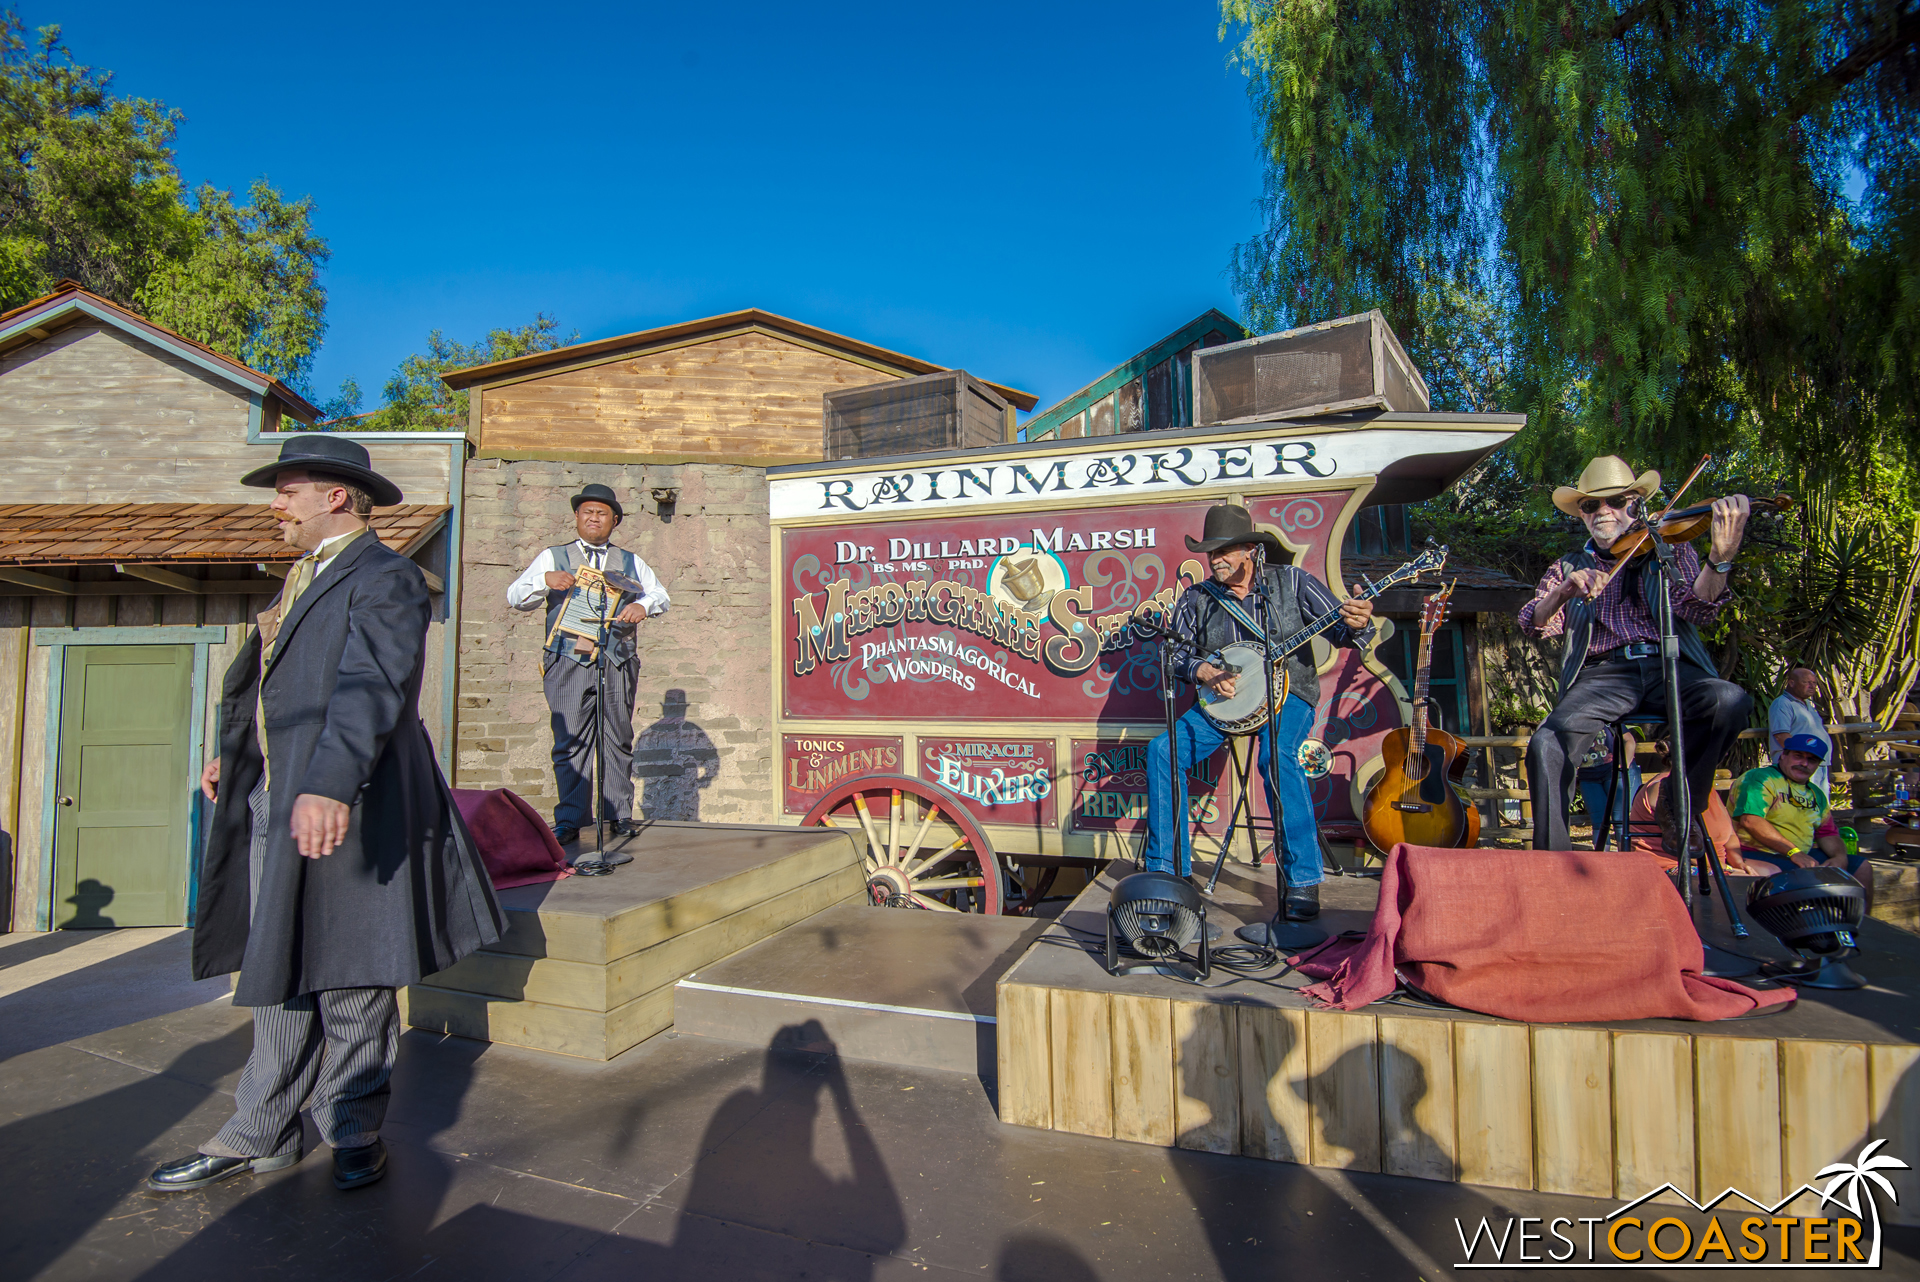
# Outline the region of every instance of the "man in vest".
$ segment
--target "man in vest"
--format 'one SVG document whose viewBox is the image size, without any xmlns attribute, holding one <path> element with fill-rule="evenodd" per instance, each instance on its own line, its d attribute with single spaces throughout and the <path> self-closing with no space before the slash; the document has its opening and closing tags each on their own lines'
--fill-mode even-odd
<svg viewBox="0 0 1920 1282">
<path fill-rule="evenodd" d="M 1659 581 L 1651 554 L 1618 568 L 1608 550 L 1633 526 L 1642 502 L 1659 487 L 1659 472 L 1635 473 L 1623 459 L 1611 456 L 1592 459 L 1575 484 L 1555 489 L 1554 505 L 1583 522 L 1590 537 L 1583 548 L 1560 558 L 1541 579 L 1534 598 L 1519 610 L 1518 626 L 1535 639 L 1565 637 L 1558 706 L 1531 738 L 1528 760 L 1536 849 L 1568 851 L 1568 794 L 1577 767 L 1604 726 L 1635 712 L 1664 717 L 1666 705 L 1654 592 Z M 1753 699 L 1737 685 L 1721 679 L 1696 629 L 1712 622 L 1731 597 L 1728 581 L 1751 509 L 1743 494 L 1714 501 L 1708 559 L 1704 565 L 1691 545 L 1674 548 L 1678 577 L 1669 590 L 1680 651 L 1679 679 L 1686 776 L 1696 815 L 1707 806 L 1714 769 L 1747 722 Z"/>
<path fill-rule="evenodd" d="M 553 759 L 559 795 L 552 829 L 562 845 L 573 842 L 584 825 L 593 822 L 592 789 L 597 714 L 604 748 L 604 778 L 599 813 L 620 835 L 635 832 L 631 769 L 634 732 L 632 722 L 637 683 L 636 627 L 642 620 L 665 613 L 671 601 L 649 566 L 632 552 L 610 545 L 610 535 L 624 517 L 623 509 L 609 486 L 590 483 L 571 499 L 578 538 L 543 550 L 506 592 L 509 606 L 523 611 L 545 607 L 547 643 L 542 654 L 544 688 L 554 731 Z M 645 591 L 624 603 L 615 615 L 602 678 L 589 647 L 571 634 L 554 630 L 576 581 L 572 571 L 584 565 L 620 574 L 640 584 Z M 602 857 L 609 864 L 630 863 L 633 856 L 613 850 Z M 604 678 L 607 706 L 599 708 L 598 686 Z"/>
<path fill-rule="evenodd" d="M 1264 584 L 1274 640 L 1296 633 L 1310 619 L 1338 609 L 1341 619 L 1323 635 L 1330 641 L 1363 649 L 1374 639 L 1373 603 L 1356 595 L 1343 602 L 1300 567 L 1280 563 L 1284 551 L 1274 535 L 1257 529 L 1244 506 L 1221 504 L 1208 509 L 1201 540 L 1185 539 L 1189 550 L 1207 555 L 1212 579 L 1185 590 L 1172 617 L 1172 664 L 1177 677 L 1230 698 L 1236 690 L 1235 674 L 1209 660 L 1222 648 L 1240 642 L 1257 642 L 1268 622 L 1258 618 L 1261 602 L 1255 573 Z M 1257 761 L 1268 791 L 1270 813 L 1284 816 L 1277 839 L 1288 888 L 1284 907 L 1287 920 L 1309 920 L 1319 913 L 1319 884 L 1324 880 L 1315 809 L 1298 753 L 1315 719 L 1320 688 L 1309 649 L 1285 657 L 1290 692 L 1279 708 L 1277 738 L 1269 726 L 1257 734 Z M 1170 780 L 1168 735 L 1159 735 L 1148 747 L 1148 837 L 1142 861 L 1148 870 L 1190 873 L 1190 841 L 1176 829 L 1177 817 L 1188 813 L 1185 771 L 1212 756 L 1227 740 L 1219 725 L 1196 704 L 1176 722 L 1182 771 L 1177 783 Z M 1277 749 L 1277 769 L 1269 769 L 1269 748 Z"/>
</svg>

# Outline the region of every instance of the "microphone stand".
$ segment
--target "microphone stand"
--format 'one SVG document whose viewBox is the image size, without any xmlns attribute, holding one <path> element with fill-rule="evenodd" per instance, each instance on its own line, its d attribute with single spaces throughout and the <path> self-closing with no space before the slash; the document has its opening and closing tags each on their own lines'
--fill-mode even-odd
<svg viewBox="0 0 1920 1282">
<path fill-rule="evenodd" d="M 1701 925 L 1694 913 L 1692 834 L 1696 816 L 1687 775 L 1679 675 L 1679 642 L 1670 595 L 1679 578 L 1674 547 L 1660 536 L 1656 524 L 1643 520 L 1656 564 L 1656 621 L 1660 634 L 1662 669 L 1672 768 L 1667 778 L 1676 831 L 1682 846 L 1676 862 L 1681 873 L 1681 896 L 1698 933 Z M 1745 939 L 1750 933 L 1740 917 L 1723 864 L 1707 833 L 1703 814 L 1698 820 L 1702 835 L 1702 858 L 1724 902 L 1734 938 Z M 1704 957 L 1702 975 L 1735 979 L 1756 973 L 1760 967 L 1708 943 L 1702 938 Z"/>
<path fill-rule="evenodd" d="M 1176 680 L 1171 661 L 1175 634 L 1169 620 L 1162 630 L 1160 641 L 1160 667 L 1163 703 L 1168 736 L 1170 800 L 1176 812 L 1173 817 L 1174 846 L 1173 853 L 1175 875 L 1184 878 L 1187 874 L 1182 867 L 1190 862 L 1187 855 L 1189 813 L 1187 806 L 1182 804 L 1184 796 L 1177 732 L 1176 703 Z"/>
<path fill-rule="evenodd" d="M 1268 714 L 1264 730 L 1267 747 L 1267 761 L 1263 781 L 1268 793 L 1275 840 L 1276 888 L 1276 910 L 1270 922 L 1249 924 L 1236 930 L 1236 936 L 1249 943 L 1272 948 L 1286 955 L 1327 941 L 1327 933 L 1310 923 L 1286 921 L 1286 898 L 1290 888 L 1286 867 L 1284 808 L 1277 785 L 1279 710 L 1274 668 L 1279 657 L 1271 652 L 1278 633 L 1271 616 L 1272 604 L 1266 576 L 1265 548 L 1256 543 L 1254 588 L 1257 598 L 1256 616 L 1264 633 L 1261 648 Z M 1248 804 L 1248 828 L 1250 841 L 1253 835 L 1251 800 Z M 1257 873 L 1258 848 L 1255 840 L 1253 854 Z"/>
<path fill-rule="evenodd" d="M 595 610 L 597 625 L 595 664 L 596 701 L 593 724 L 594 760 L 591 801 L 595 832 L 594 852 L 591 858 L 578 860 L 575 866 L 576 871 L 589 876 L 610 874 L 614 868 L 604 860 L 604 835 L 605 821 L 603 817 L 605 785 L 604 736 L 606 705 L 605 667 L 608 647 L 611 641 L 611 626 L 606 617 L 608 605 L 606 582 L 600 577 L 597 588 L 598 600 Z"/>
</svg>

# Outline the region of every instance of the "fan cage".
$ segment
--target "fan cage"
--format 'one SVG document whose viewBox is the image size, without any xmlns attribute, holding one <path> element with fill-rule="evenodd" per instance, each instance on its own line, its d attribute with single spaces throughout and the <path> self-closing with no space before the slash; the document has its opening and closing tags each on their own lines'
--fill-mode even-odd
<svg viewBox="0 0 1920 1282">
<path fill-rule="evenodd" d="M 1128 946 L 1144 957 L 1166 957 L 1176 955 L 1199 938 L 1200 918 L 1191 908 L 1170 900 L 1143 900 L 1128 901 L 1113 910 L 1116 927 Z"/>
<path fill-rule="evenodd" d="M 1865 916 L 1864 891 L 1858 888 L 1820 887 L 1770 893 L 1755 893 L 1747 908 L 1756 921 L 1787 946 L 1820 952 L 1853 946 L 1853 933 Z M 1821 937 L 1831 938 L 1834 942 L 1823 947 L 1820 942 Z M 1756 885 L 1756 892 L 1762 892 L 1767 882 Z"/>
</svg>

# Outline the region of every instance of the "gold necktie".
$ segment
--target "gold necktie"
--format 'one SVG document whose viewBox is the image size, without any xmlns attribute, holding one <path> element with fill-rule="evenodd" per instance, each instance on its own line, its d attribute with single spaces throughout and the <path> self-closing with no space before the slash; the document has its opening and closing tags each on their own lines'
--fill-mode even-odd
<svg viewBox="0 0 1920 1282">
<path fill-rule="evenodd" d="M 290 612 L 294 603 L 311 583 L 316 573 L 317 555 L 309 554 L 298 561 L 289 573 L 281 611 L 283 621 Z"/>
</svg>

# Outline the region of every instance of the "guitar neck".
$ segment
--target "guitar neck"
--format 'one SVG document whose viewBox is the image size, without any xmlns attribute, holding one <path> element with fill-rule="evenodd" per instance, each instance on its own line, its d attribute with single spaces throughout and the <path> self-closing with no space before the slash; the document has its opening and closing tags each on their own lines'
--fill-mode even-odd
<svg viewBox="0 0 1920 1282">
<path fill-rule="evenodd" d="M 1428 724 L 1428 700 L 1432 634 L 1423 634 L 1420 657 L 1415 680 L 1414 700 L 1414 715 L 1412 731 L 1412 749 L 1416 754 L 1423 753 L 1426 743 Z"/>
</svg>

